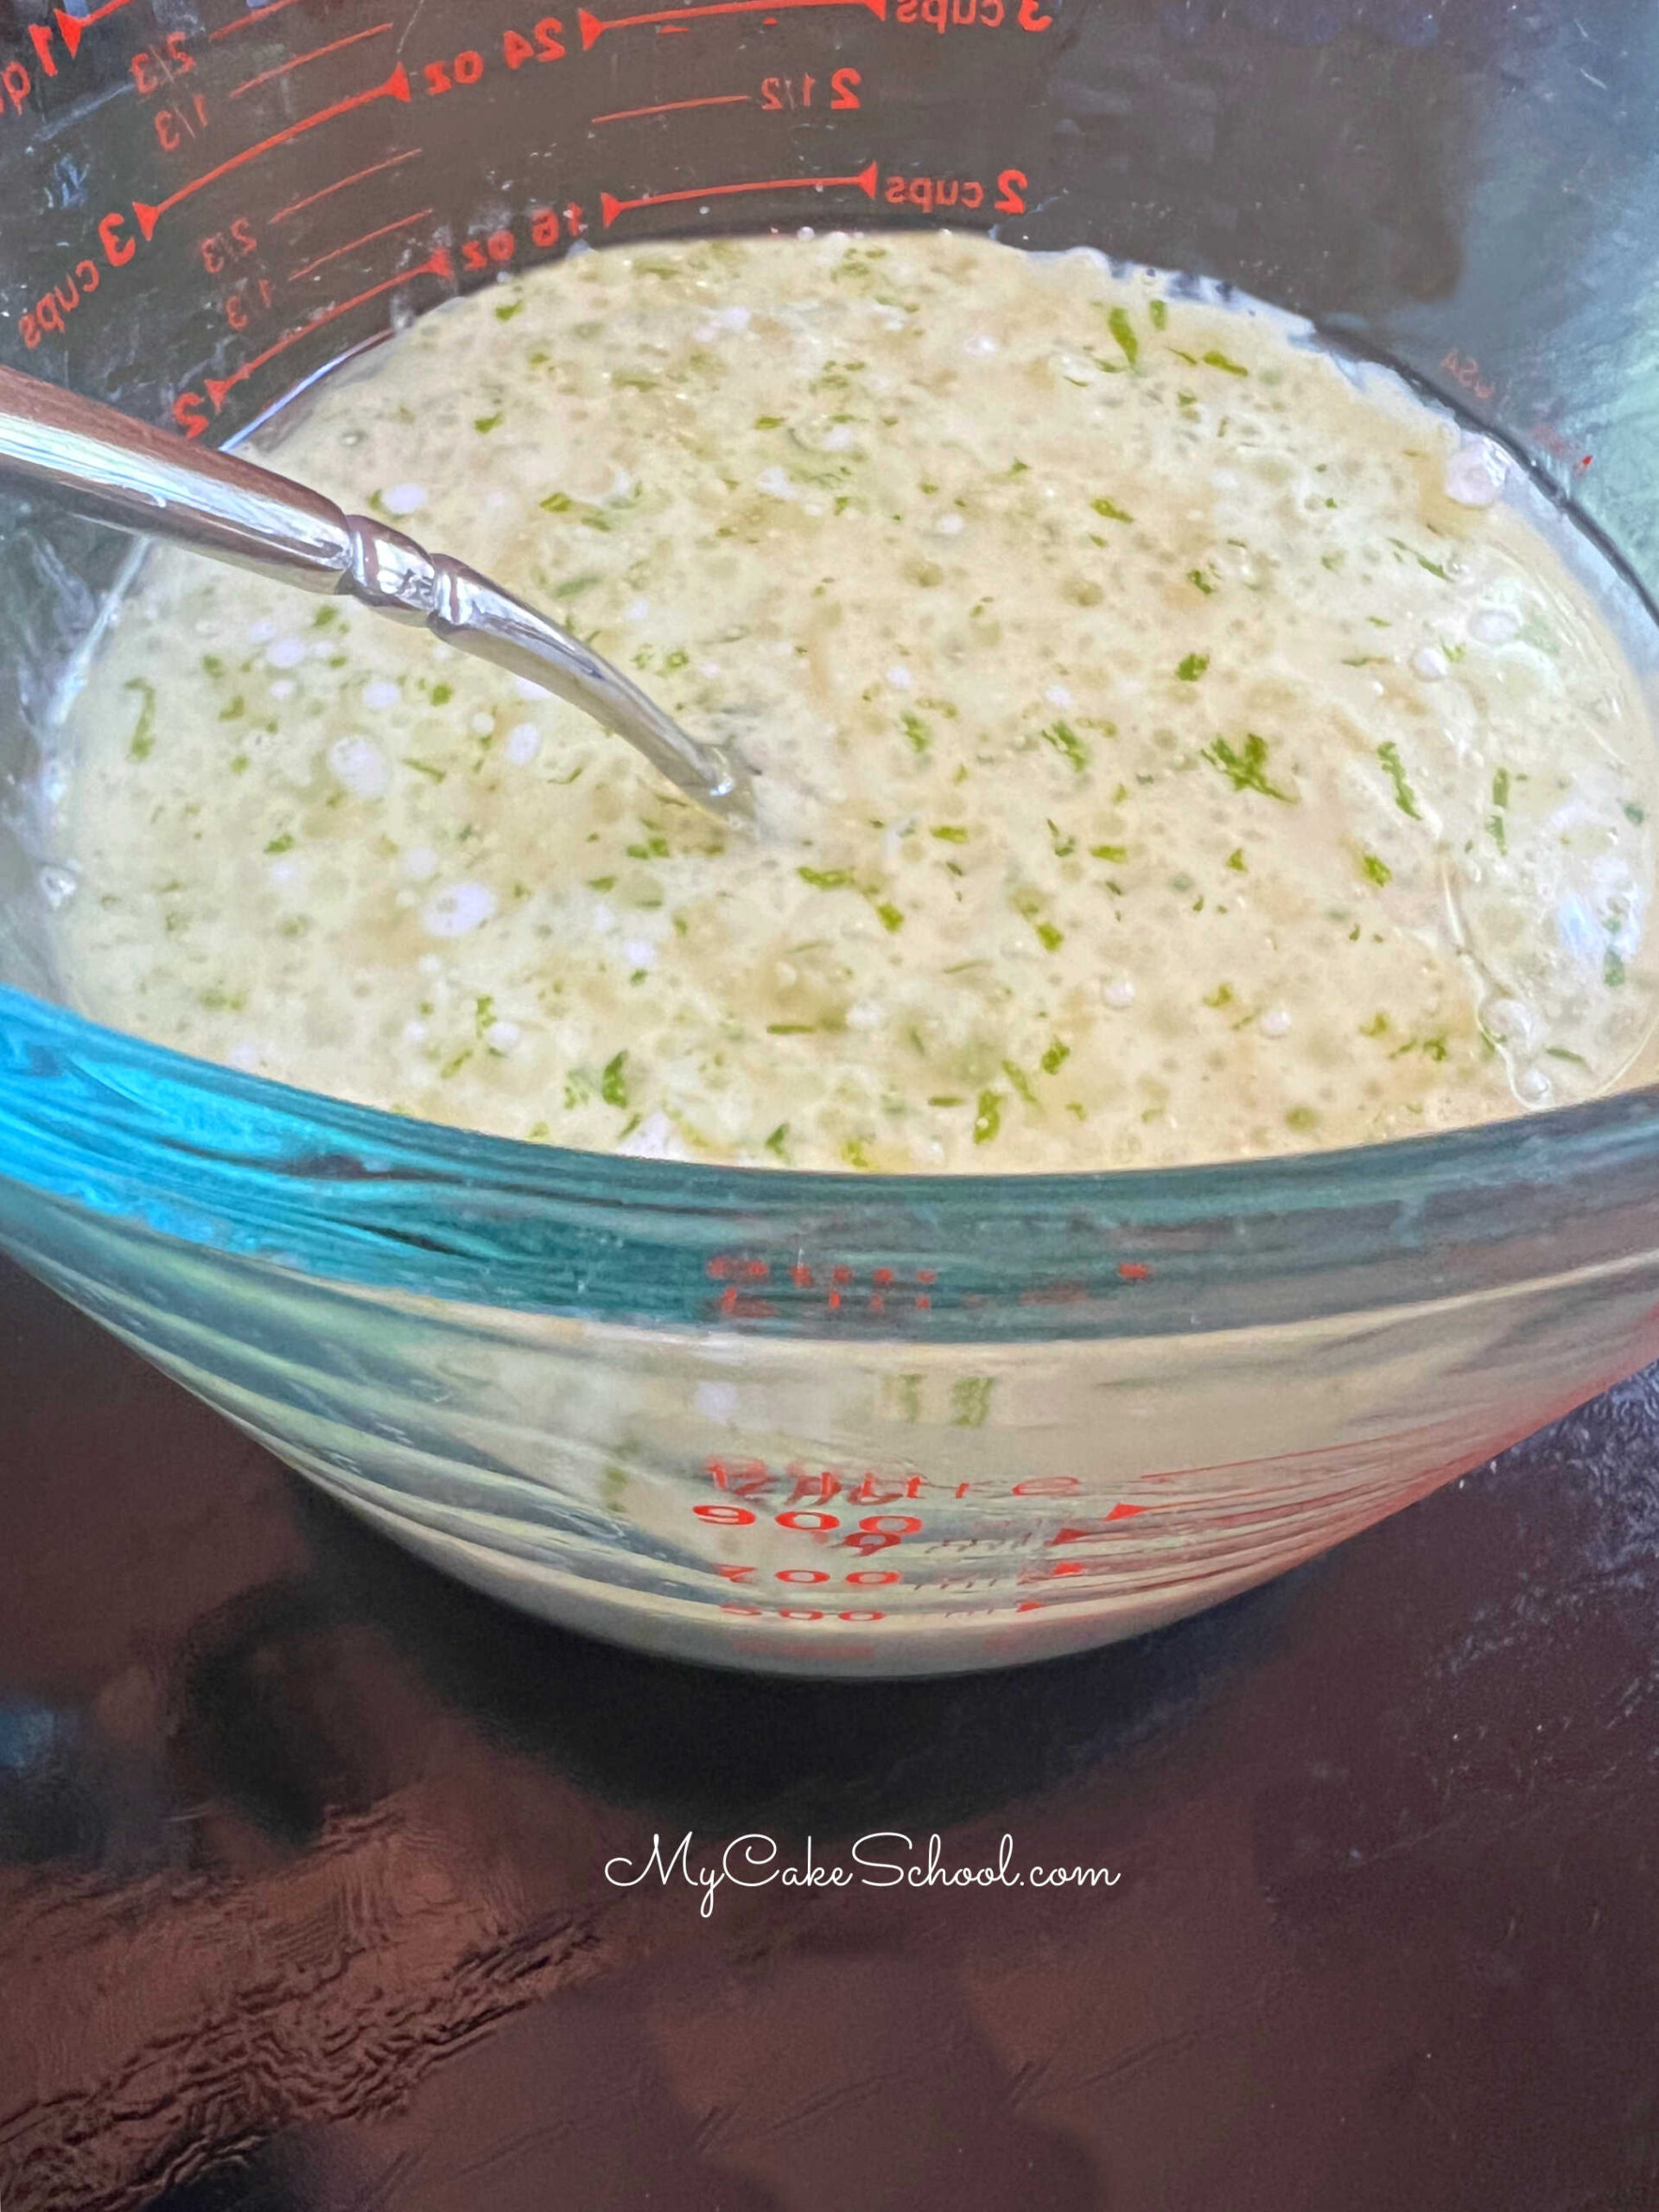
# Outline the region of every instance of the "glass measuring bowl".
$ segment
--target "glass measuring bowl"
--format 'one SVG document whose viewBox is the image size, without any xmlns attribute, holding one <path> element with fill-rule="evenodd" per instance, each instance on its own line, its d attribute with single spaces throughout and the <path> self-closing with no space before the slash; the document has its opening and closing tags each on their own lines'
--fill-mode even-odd
<svg viewBox="0 0 1659 2212">
<path fill-rule="evenodd" d="M 398 1541 L 518 1605 L 646 1648 L 723 1664 L 873 1675 L 1002 1664 L 1135 1633 L 1265 1579 L 1394 1510 L 1659 1354 L 1659 1096 L 1650 1089 L 1503 1127 L 1351 1153 L 1154 1174 L 938 1179 L 732 1171 L 563 1153 L 412 1123 L 205 1065 L 87 1024 L 60 1002 L 50 914 L 77 886 L 48 844 L 38 795 L 54 775 L 53 702 L 128 561 L 112 536 L 13 512 L 0 549 L 0 1238 L 30 1268 Z M 1582 550 L 1637 645 L 1658 563 L 1659 21 L 1637 6 L 1393 0 L 752 0 L 540 16 L 499 0 L 112 0 L 76 10 L 18 0 L 0 10 L 0 352 L 192 438 L 231 439 L 399 320 L 569 247 L 714 229 L 950 221 L 1039 249 L 1077 245 L 1235 282 L 1399 368 L 1502 436 L 1578 519 Z"/>
</svg>

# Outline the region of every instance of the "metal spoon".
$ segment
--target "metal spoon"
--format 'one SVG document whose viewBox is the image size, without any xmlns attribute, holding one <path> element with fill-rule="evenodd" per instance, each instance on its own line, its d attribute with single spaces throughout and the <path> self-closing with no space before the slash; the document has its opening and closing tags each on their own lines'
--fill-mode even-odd
<svg viewBox="0 0 1659 2212">
<path fill-rule="evenodd" d="M 349 516 L 310 488 L 238 457 L 189 443 L 55 386 L 0 367 L 0 485 L 47 494 L 79 516 L 162 538 L 322 595 L 344 594 L 396 620 L 423 625 L 448 643 L 558 695 L 632 745 L 696 804 L 723 820 L 753 823 L 753 796 L 746 771 L 721 747 L 699 742 L 620 672 L 560 626 L 456 559 L 429 553 L 408 537 L 367 518 Z"/>
</svg>

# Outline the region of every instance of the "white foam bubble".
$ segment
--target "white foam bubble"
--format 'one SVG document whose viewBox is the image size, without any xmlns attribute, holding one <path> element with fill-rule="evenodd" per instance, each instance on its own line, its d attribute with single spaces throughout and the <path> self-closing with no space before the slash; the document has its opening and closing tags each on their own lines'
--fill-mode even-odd
<svg viewBox="0 0 1659 2212">
<path fill-rule="evenodd" d="M 421 912 L 422 925 L 429 935 L 442 938 L 454 938 L 472 933 L 494 916 L 498 903 L 494 892 L 487 886 L 474 881 L 464 881 L 446 887 L 429 899 Z"/>
<path fill-rule="evenodd" d="M 329 749 L 328 764 L 333 773 L 343 786 L 355 796 L 369 802 L 384 797 L 391 780 L 390 766 L 378 747 L 365 736 L 338 739 Z"/>
<path fill-rule="evenodd" d="M 1508 607 L 1490 607 L 1478 610 L 1469 621 L 1469 634 L 1477 643 L 1494 646 L 1508 643 L 1516 637 L 1521 627 L 1520 617 Z"/>
<path fill-rule="evenodd" d="M 1477 509 L 1494 505 L 1503 494 L 1509 471 L 1507 458 L 1491 442 L 1479 438 L 1467 439 L 1446 461 L 1443 483 L 1446 496 L 1457 504 Z"/>
</svg>

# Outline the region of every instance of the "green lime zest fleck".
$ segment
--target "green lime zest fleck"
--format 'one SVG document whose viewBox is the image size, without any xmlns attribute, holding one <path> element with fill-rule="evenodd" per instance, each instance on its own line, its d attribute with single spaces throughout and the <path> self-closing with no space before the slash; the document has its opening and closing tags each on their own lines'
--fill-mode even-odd
<svg viewBox="0 0 1659 2212">
<path fill-rule="evenodd" d="M 1610 947 L 1604 957 L 1603 980 L 1606 987 L 1616 988 L 1622 986 L 1627 979 L 1627 973 L 1624 961 L 1616 950 Z"/>
<path fill-rule="evenodd" d="M 448 703 L 454 697 L 454 688 L 447 683 L 441 682 L 432 685 L 429 696 L 430 703 L 435 707 L 442 707 Z"/>
<path fill-rule="evenodd" d="M 1444 1034 L 1437 1034 L 1422 1039 L 1421 1049 L 1425 1056 L 1438 1063 L 1443 1063 L 1449 1058 L 1449 1047 L 1447 1040 Z"/>
<path fill-rule="evenodd" d="M 842 1148 L 842 1155 L 849 1166 L 861 1172 L 870 1172 L 872 1165 L 868 1148 L 869 1139 L 860 1137 L 846 1141 Z"/>
<path fill-rule="evenodd" d="M 1178 680 L 1188 683 L 1198 682 L 1210 665 L 1210 656 L 1193 652 L 1185 656 L 1177 666 L 1176 674 Z"/>
<path fill-rule="evenodd" d="M 950 1393 L 952 1425 L 969 1428 L 983 1427 L 988 1421 L 996 1378 L 987 1376 L 969 1376 L 953 1384 Z"/>
<path fill-rule="evenodd" d="M 902 726 L 912 748 L 918 758 L 926 754 L 931 745 L 931 734 L 923 719 L 912 710 L 906 710 L 902 716 Z"/>
<path fill-rule="evenodd" d="M 789 1132 L 789 1124 L 785 1122 L 777 1126 L 764 1141 L 766 1148 L 781 1160 L 785 1155 L 785 1147 Z"/>
<path fill-rule="evenodd" d="M 1492 798 L 1494 805 L 1500 809 L 1507 807 L 1510 799 L 1511 782 L 1510 772 L 1505 768 L 1500 768 L 1495 772 L 1492 781 Z"/>
<path fill-rule="evenodd" d="M 794 1035 L 817 1033 L 817 1025 L 800 1023 L 774 1023 L 766 1025 L 766 1033 L 776 1035 Z"/>
<path fill-rule="evenodd" d="M 1005 1059 L 1002 1063 L 1003 1071 L 1020 1096 L 1029 1104 L 1035 1106 L 1038 1102 L 1029 1079 L 1015 1063 Z"/>
<path fill-rule="evenodd" d="M 1104 518 L 1127 524 L 1133 523 L 1133 517 L 1106 496 L 1103 495 L 1093 499 L 1090 504 L 1094 512 Z"/>
<path fill-rule="evenodd" d="M 498 428 L 505 419 L 505 412 L 498 411 L 491 416 L 474 417 L 474 429 L 479 435 L 486 435 Z"/>
<path fill-rule="evenodd" d="M 140 711 L 128 747 L 129 758 L 135 761 L 143 761 L 154 751 L 154 728 L 156 709 L 156 687 L 144 678 L 132 678 L 126 683 L 125 689 L 142 694 Z"/>
<path fill-rule="evenodd" d="M 1235 994 L 1230 984 L 1224 982 L 1218 985 L 1214 992 L 1204 995 L 1203 1003 L 1213 1009 L 1218 1010 L 1235 1003 Z"/>
<path fill-rule="evenodd" d="M 905 919 L 902 911 L 889 902 L 874 902 L 874 910 L 885 930 L 890 933 L 895 933 L 903 927 Z"/>
<path fill-rule="evenodd" d="M 800 879 L 812 887 L 823 890 L 830 890 L 850 887 L 855 880 L 851 871 L 843 869 L 820 870 L 805 866 L 798 867 L 797 873 Z"/>
<path fill-rule="evenodd" d="M 442 768 L 412 756 L 404 756 L 401 763 L 435 783 L 442 783 L 446 779 L 447 772 Z"/>
<path fill-rule="evenodd" d="M 1039 1064 L 1044 1072 L 1051 1075 L 1056 1073 L 1070 1056 L 1071 1047 L 1058 1039 L 1052 1042 L 1041 1056 Z"/>
<path fill-rule="evenodd" d="M 967 828 L 959 825 L 948 824 L 934 826 L 929 833 L 936 840 L 953 844 L 963 844 L 968 842 L 970 834 Z"/>
<path fill-rule="evenodd" d="M 1421 817 L 1414 791 L 1408 779 L 1397 745 L 1391 740 L 1377 747 L 1377 756 L 1393 784 L 1396 806 L 1411 818 L 1420 820 Z"/>
<path fill-rule="evenodd" d="M 1586 1069 L 1589 1064 L 1582 1056 L 1567 1047 L 1546 1047 L 1546 1055 Z"/>
<path fill-rule="evenodd" d="M 1205 595 L 1212 595 L 1217 587 L 1201 569 L 1195 569 L 1186 572 L 1186 581 Z"/>
<path fill-rule="evenodd" d="M 1065 941 L 1064 932 L 1052 924 L 1046 921 L 1036 924 L 1036 933 L 1046 950 L 1051 951 L 1057 950 Z"/>
<path fill-rule="evenodd" d="M 296 842 L 293 834 L 285 832 L 268 842 L 264 849 L 266 854 L 271 855 L 279 855 L 292 850 Z"/>
<path fill-rule="evenodd" d="M 1201 758 L 1229 778 L 1235 790 L 1250 789 L 1283 803 L 1296 804 L 1296 795 L 1278 787 L 1269 780 L 1266 771 L 1269 750 L 1265 741 L 1254 733 L 1247 733 L 1242 753 L 1223 738 L 1204 750 Z"/>
<path fill-rule="evenodd" d="M 1205 364 L 1235 376 L 1247 376 L 1249 372 L 1246 367 L 1234 360 L 1218 348 L 1212 348 L 1205 353 L 1202 359 Z"/>
<path fill-rule="evenodd" d="M 1633 803 L 1625 803 L 1623 807 L 1623 810 L 1628 819 L 1633 825 L 1641 826 L 1646 820 L 1646 809 Z"/>
<path fill-rule="evenodd" d="M 1103 843 L 1089 848 L 1090 856 L 1102 861 L 1113 863 L 1122 863 L 1127 861 L 1129 856 L 1128 847 L 1119 844 Z"/>
<path fill-rule="evenodd" d="M 1368 1023 L 1360 1025 L 1359 1034 L 1370 1038 L 1379 1037 L 1386 1033 L 1389 1027 L 1389 1019 L 1384 1012 L 1377 1011 Z"/>
<path fill-rule="evenodd" d="M 762 415 L 755 418 L 754 428 L 758 430 L 771 430 L 784 427 L 785 417 L 771 415 Z"/>
<path fill-rule="evenodd" d="M 204 672 L 212 678 L 220 678 L 226 672 L 226 664 L 220 657 L 209 654 L 202 657 L 201 666 Z"/>
<path fill-rule="evenodd" d="M 932 1108 L 953 1108 L 965 1103 L 964 1098 L 958 1095 L 931 1095 L 926 1103 Z"/>
<path fill-rule="evenodd" d="M 1089 755 L 1084 741 L 1066 721 L 1061 720 L 1039 732 L 1041 740 L 1065 758 L 1076 773 L 1082 774 L 1088 766 Z"/>
<path fill-rule="evenodd" d="M 1148 315 L 1154 329 L 1162 332 L 1166 328 L 1168 318 L 1167 304 L 1162 298 L 1155 297 L 1148 302 Z"/>
<path fill-rule="evenodd" d="M 1001 1128 L 1001 1096 L 998 1092 L 987 1089 L 979 1094 L 973 1128 L 973 1140 L 976 1145 L 987 1143 L 995 1139 Z"/>
<path fill-rule="evenodd" d="M 1362 855 L 1362 869 L 1369 880 L 1380 887 L 1387 885 L 1392 879 L 1392 871 L 1379 855 L 1368 850 Z"/>
<path fill-rule="evenodd" d="M 504 323 L 509 321 L 522 311 L 524 302 L 521 301 L 498 305 L 494 311 L 496 319 Z"/>
<path fill-rule="evenodd" d="M 629 1103 L 626 1072 L 627 1052 L 624 1050 L 617 1053 L 607 1065 L 602 1072 L 601 1084 L 601 1096 L 604 1102 L 620 1109 L 626 1109 Z"/>
<path fill-rule="evenodd" d="M 1139 343 L 1130 316 L 1124 308 L 1118 306 L 1111 309 L 1108 318 L 1109 329 L 1129 364 L 1132 367 L 1138 360 Z"/>
<path fill-rule="evenodd" d="M 1229 869 L 1240 873 L 1248 872 L 1243 848 L 1237 848 L 1229 855 L 1225 864 Z"/>
</svg>

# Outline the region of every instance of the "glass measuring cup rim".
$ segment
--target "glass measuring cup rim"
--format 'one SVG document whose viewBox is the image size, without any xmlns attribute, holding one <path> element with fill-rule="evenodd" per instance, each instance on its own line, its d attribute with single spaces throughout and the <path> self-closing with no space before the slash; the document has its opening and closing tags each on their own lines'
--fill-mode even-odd
<svg viewBox="0 0 1659 2212">
<path fill-rule="evenodd" d="M 715 1319 L 769 1334 L 887 1334 L 1007 1342 L 1246 1327 L 1449 1300 L 1605 1269 L 1659 1244 L 1659 1084 L 1496 1122 L 1368 1146 L 1166 1168 L 1044 1174 L 867 1174 L 655 1160 L 569 1149 L 420 1121 L 227 1069 L 110 1029 L 21 992 L 0 991 L 0 1227 L 33 1195 L 194 1246 L 273 1263 L 329 1283 L 633 1326 L 694 1327 Z"/>
</svg>

